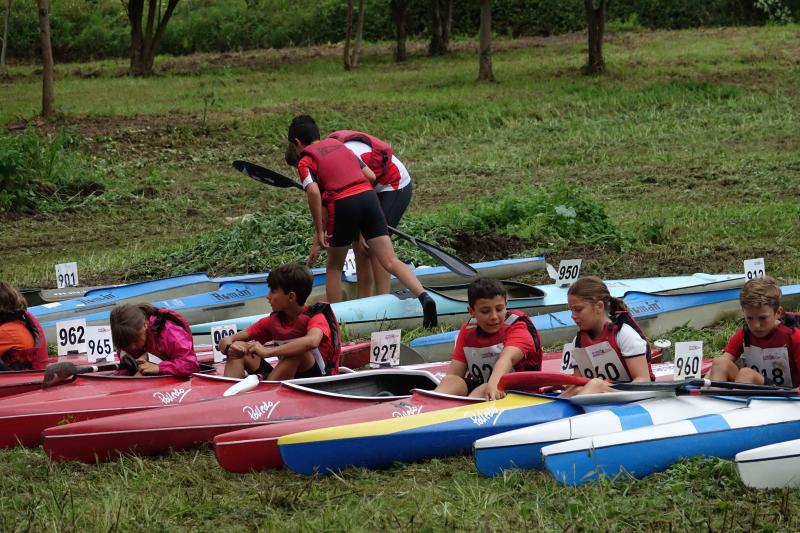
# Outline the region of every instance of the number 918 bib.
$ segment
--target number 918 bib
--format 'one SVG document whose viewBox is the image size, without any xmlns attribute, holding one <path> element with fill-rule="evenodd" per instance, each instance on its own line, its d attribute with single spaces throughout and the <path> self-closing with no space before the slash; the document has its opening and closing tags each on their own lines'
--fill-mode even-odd
<svg viewBox="0 0 800 533">
<path fill-rule="evenodd" d="M 578 348 L 573 351 L 573 359 L 580 370 L 582 375 L 587 378 L 598 378 L 610 381 L 619 381 L 626 382 L 631 381 L 630 377 L 622 362 L 617 354 L 608 342 L 606 341 L 594 345 Z"/>
<path fill-rule="evenodd" d="M 761 348 L 753 346 L 745 346 L 743 353 L 745 365 L 759 373 L 763 376 L 766 384 L 780 386 L 791 387 L 793 383 L 789 361 L 788 349 L 785 347 L 765 348 Z"/>
<path fill-rule="evenodd" d="M 487 383 L 500 354 L 504 347 L 503 342 L 492 346 L 477 348 L 465 346 L 463 349 L 471 378 L 478 383 Z"/>
</svg>

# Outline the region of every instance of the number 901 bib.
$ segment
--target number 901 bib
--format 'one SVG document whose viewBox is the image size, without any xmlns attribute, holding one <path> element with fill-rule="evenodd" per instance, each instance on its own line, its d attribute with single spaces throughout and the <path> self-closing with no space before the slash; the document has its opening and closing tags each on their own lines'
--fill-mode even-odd
<svg viewBox="0 0 800 533">
<path fill-rule="evenodd" d="M 500 343 L 492 346 L 479 348 L 469 347 L 463 348 L 468 367 L 468 370 L 473 380 L 479 383 L 487 383 L 500 354 L 504 348 L 504 344 Z"/>
<path fill-rule="evenodd" d="M 573 351 L 573 359 L 580 370 L 582 375 L 587 378 L 598 378 L 611 381 L 619 381 L 626 382 L 631 381 L 630 377 L 622 362 L 617 354 L 611 346 L 609 342 L 605 341 L 594 345 L 578 348 Z"/>
<path fill-rule="evenodd" d="M 745 365 L 759 373 L 764 377 L 766 384 L 791 387 L 793 383 L 789 362 L 788 348 L 784 347 L 766 348 L 761 348 L 753 346 L 745 346 L 743 353 Z"/>
</svg>

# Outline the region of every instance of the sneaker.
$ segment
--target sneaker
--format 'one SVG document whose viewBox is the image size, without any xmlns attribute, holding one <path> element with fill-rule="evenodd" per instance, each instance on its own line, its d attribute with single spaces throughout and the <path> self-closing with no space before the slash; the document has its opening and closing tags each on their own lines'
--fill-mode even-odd
<svg viewBox="0 0 800 533">
<path fill-rule="evenodd" d="M 426 293 L 422 293 L 419 297 L 420 302 L 423 308 L 423 327 L 428 328 L 435 328 L 438 324 L 438 318 L 435 300 Z"/>
</svg>

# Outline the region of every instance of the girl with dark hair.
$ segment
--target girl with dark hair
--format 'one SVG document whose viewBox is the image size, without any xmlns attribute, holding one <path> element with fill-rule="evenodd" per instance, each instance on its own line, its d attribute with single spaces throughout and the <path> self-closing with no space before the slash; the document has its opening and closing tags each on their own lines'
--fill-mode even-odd
<svg viewBox="0 0 800 533">
<path fill-rule="evenodd" d="M 16 288 L 5 282 L 0 282 L 0 371 L 21 370 L 42 370 L 48 365 L 48 352 L 44 332 L 35 317 L 27 312 L 25 299 Z"/>
<path fill-rule="evenodd" d="M 181 315 L 168 309 L 160 309 L 148 304 L 125 304 L 114 307 L 111 312 L 110 321 L 113 341 L 118 350 L 122 351 L 134 358 L 140 374 L 147 375 L 166 374 L 180 376 L 187 376 L 198 371 L 199 367 L 190 328 Z M 157 364 L 148 361 L 147 354 L 153 354 L 163 361 Z"/>
</svg>

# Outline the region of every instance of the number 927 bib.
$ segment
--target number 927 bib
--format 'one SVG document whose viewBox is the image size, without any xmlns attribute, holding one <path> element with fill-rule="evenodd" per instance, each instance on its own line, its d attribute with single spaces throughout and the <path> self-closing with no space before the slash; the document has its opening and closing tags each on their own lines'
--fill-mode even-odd
<svg viewBox="0 0 800 533">
<path fill-rule="evenodd" d="M 479 383 L 487 383 L 489 379 L 500 354 L 504 348 L 504 344 L 500 343 L 492 346 L 479 348 L 469 347 L 463 347 L 469 373 L 472 379 Z"/>
</svg>

